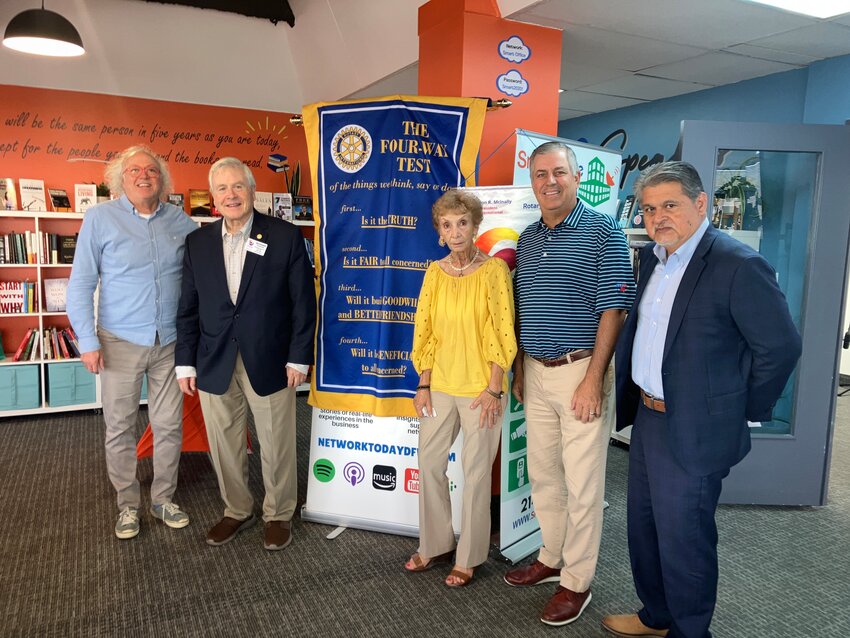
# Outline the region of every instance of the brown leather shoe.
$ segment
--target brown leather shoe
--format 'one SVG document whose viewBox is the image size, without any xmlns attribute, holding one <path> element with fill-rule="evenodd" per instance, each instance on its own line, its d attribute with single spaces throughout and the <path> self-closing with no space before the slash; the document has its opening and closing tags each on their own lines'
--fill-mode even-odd
<svg viewBox="0 0 850 638">
<path fill-rule="evenodd" d="M 578 593 L 566 588 L 559 586 L 553 596 L 547 603 L 540 618 L 543 623 L 554 626 L 562 626 L 576 621 L 589 603 L 592 597 L 590 589 L 584 592 Z"/>
<path fill-rule="evenodd" d="M 240 532 L 250 527 L 256 523 L 256 518 L 253 514 L 247 518 L 242 520 L 224 516 L 207 534 L 206 541 L 209 545 L 216 546 L 222 545 L 230 541 Z"/>
<path fill-rule="evenodd" d="M 627 614 L 623 615 L 611 615 L 605 616 L 601 622 L 603 628 L 609 632 L 615 635 L 628 638 L 650 638 L 659 636 L 664 638 L 668 633 L 669 629 L 654 629 L 644 625 L 637 614 Z"/>
<path fill-rule="evenodd" d="M 264 546 L 266 550 L 273 551 L 281 550 L 287 547 L 292 541 L 292 535 L 290 529 L 290 521 L 267 521 L 264 527 Z"/>
<path fill-rule="evenodd" d="M 560 569 L 551 568 L 536 560 L 527 566 L 511 570 L 506 573 L 504 577 L 505 582 L 511 586 L 520 587 L 533 586 L 547 583 L 560 581 Z"/>
</svg>

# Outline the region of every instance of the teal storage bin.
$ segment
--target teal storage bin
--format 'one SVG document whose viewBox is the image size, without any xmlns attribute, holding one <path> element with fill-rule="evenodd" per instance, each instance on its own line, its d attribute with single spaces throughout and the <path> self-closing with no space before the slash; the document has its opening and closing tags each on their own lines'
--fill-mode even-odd
<svg viewBox="0 0 850 638">
<path fill-rule="evenodd" d="M 143 381 L 141 390 L 140 401 L 146 401 L 148 397 L 148 392 L 147 377 L 145 374 L 143 377 Z"/>
<path fill-rule="evenodd" d="M 0 411 L 32 409 L 41 407 L 40 394 L 39 365 L 5 365 L 0 367 Z"/>
<path fill-rule="evenodd" d="M 51 363 L 46 366 L 47 392 L 47 401 L 48 407 L 56 407 L 94 403 L 96 398 L 95 376 L 86 370 L 81 362 L 70 362 L 66 363 Z"/>
</svg>

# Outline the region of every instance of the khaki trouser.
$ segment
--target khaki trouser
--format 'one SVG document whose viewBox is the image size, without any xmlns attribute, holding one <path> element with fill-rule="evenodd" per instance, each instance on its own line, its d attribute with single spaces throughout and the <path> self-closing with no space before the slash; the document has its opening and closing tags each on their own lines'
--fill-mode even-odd
<svg viewBox="0 0 850 638">
<path fill-rule="evenodd" d="M 493 461 L 498 450 L 501 430 L 500 423 L 492 428 L 480 428 L 479 423 L 480 409 L 469 410 L 474 398 L 458 397 L 439 392 L 431 392 L 431 398 L 437 417 L 422 417 L 420 423 L 418 456 L 419 464 L 419 497 L 420 555 L 427 559 L 450 551 L 456 546 L 452 523 L 449 482 L 446 473 L 450 448 L 462 428 L 463 434 L 461 460 L 464 477 L 460 537 L 457 543 L 456 564 L 463 567 L 474 567 L 486 561 L 489 549 L 490 525 L 491 477 Z M 508 401 L 505 397 L 502 402 L 502 414 Z"/>
<path fill-rule="evenodd" d="M 602 530 L 605 473 L 611 422 L 615 417 L 613 389 L 613 363 L 604 376 L 601 415 L 589 423 L 583 423 L 575 417 L 570 405 L 575 390 L 584 377 L 592 357 L 558 367 L 546 367 L 527 355 L 524 360 L 524 403 L 527 425 L 528 465 L 532 496 L 544 543 L 537 559 L 547 566 L 561 569 L 560 585 L 576 592 L 584 592 L 589 588 L 595 572 Z"/>
<path fill-rule="evenodd" d="M 250 408 L 256 427 L 259 444 L 265 495 L 263 503 L 263 520 L 268 521 L 290 521 L 295 510 L 297 495 L 296 454 L 295 388 L 286 388 L 267 396 L 259 396 L 251 385 L 241 357 L 237 355 L 236 364 L 230 385 L 224 394 L 216 395 L 198 391 L 206 425 L 212 463 L 218 479 L 221 496 L 225 504 L 225 516 L 243 520 L 253 513 L 253 498 L 248 488 L 247 409 Z"/>
<path fill-rule="evenodd" d="M 137 479 L 136 428 L 143 377 L 147 373 L 148 385 L 148 407 L 153 439 L 153 479 L 151 487 L 151 504 L 161 504 L 172 500 L 177 485 L 178 467 L 182 445 L 182 419 L 183 399 L 174 372 L 174 343 L 164 346 L 159 346 L 159 339 L 152 347 L 140 346 L 126 341 L 102 329 L 97 329 L 105 367 L 101 373 L 101 396 L 106 427 L 105 438 L 106 465 L 110 479 L 117 493 L 117 503 L 119 510 L 129 507 L 140 508 L 140 485 Z"/>
</svg>

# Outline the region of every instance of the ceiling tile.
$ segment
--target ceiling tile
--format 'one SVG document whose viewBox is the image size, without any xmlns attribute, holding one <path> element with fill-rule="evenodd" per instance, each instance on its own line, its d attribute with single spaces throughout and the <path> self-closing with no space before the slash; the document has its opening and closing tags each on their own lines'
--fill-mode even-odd
<svg viewBox="0 0 850 638">
<path fill-rule="evenodd" d="M 559 109 L 569 109 L 592 112 L 599 112 L 633 105 L 643 103 L 644 100 L 634 99 L 586 92 L 575 90 L 571 90 L 560 94 L 559 99 Z"/>
<path fill-rule="evenodd" d="M 629 76 L 631 74 L 617 69 L 605 68 L 578 62 L 562 62 L 559 87 L 566 90 L 580 88 L 588 85 L 595 84 L 616 78 Z"/>
<path fill-rule="evenodd" d="M 660 66 L 644 71 L 644 74 L 659 77 L 684 81 L 689 81 L 712 85 L 725 85 L 743 80 L 797 68 L 783 63 L 764 60 L 718 51 L 680 62 Z"/>
<path fill-rule="evenodd" d="M 546 18 L 551 26 L 570 24 L 580 24 L 684 45 L 710 49 L 724 48 L 762 37 L 817 23 L 816 19 L 789 13 L 765 6 L 738 0 L 653 0 L 649 9 L 645 3 L 632 0 L 564 0 L 546 0 L 516 14 L 511 18 L 534 23 Z"/>
<path fill-rule="evenodd" d="M 654 100 L 711 88 L 711 85 L 636 75 L 620 78 L 584 87 L 581 91 L 646 100 Z"/>
<path fill-rule="evenodd" d="M 796 65 L 807 65 L 817 60 L 818 58 L 808 55 L 779 50 L 771 48 L 749 44 L 741 44 L 727 48 L 728 52 L 764 60 L 768 60 Z"/>
<path fill-rule="evenodd" d="M 568 25 L 563 33 L 563 58 L 576 61 L 587 61 L 597 66 L 619 69 L 632 72 L 661 64 L 669 63 L 697 56 L 707 51 L 704 49 L 667 42 L 591 27 L 575 25 Z"/>
<path fill-rule="evenodd" d="M 812 26 L 794 30 L 787 33 L 751 40 L 749 44 L 813 56 L 818 59 L 827 58 L 850 53 L 850 27 L 835 23 L 823 22 Z"/>
</svg>

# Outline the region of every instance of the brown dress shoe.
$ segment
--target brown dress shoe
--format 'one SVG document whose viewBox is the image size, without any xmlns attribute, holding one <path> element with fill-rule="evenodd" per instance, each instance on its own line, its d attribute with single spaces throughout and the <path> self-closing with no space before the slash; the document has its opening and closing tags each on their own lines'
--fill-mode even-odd
<svg viewBox="0 0 850 638">
<path fill-rule="evenodd" d="M 624 615 L 609 615 L 604 617 L 601 623 L 603 628 L 615 635 L 628 638 L 650 638 L 659 636 L 664 638 L 668 633 L 669 629 L 654 629 L 644 625 L 637 614 L 626 614 Z"/>
<path fill-rule="evenodd" d="M 267 521 L 264 527 L 264 546 L 266 550 L 273 551 L 281 550 L 288 546 L 292 540 L 289 521 Z"/>
<path fill-rule="evenodd" d="M 576 621 L 589 603 L 592 597 L 590 589 L 580 593 L 559 586 L 544 608 L 540 620 L 546 624 L 554 626 L 562 626 Z"/>
<path fill-rule="evenodd" d="M 215 546 L 222 545 L 230 541 L 240 532 L 250 527 L 256 523 L 256 517 L 252 514 L 248 518 L 240 520 L 226 516 L 207 532 L 206 542 L 210 545 Z"/>
<path fill-rule="evenodd" d="M 511 570 L 505 574 L 504 579 L 507 584 L 518 587 L 533 586 L 547 583 L 560 581 L 560 569 L 551 568 L 536 560 L 527 566 Z"/>
</svg>

